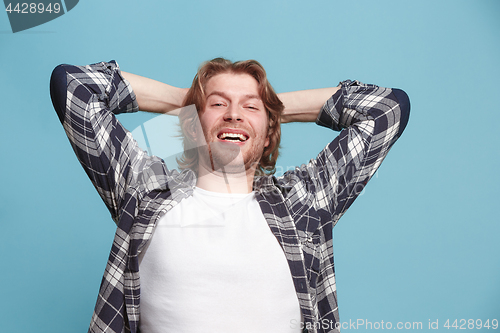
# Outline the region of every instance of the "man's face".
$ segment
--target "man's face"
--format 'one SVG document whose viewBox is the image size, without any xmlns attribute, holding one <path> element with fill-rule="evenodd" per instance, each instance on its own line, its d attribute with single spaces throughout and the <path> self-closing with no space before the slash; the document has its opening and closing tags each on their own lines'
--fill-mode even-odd
<svg viewBox="0 0 500 333">
<path fill-rule="evenodd" d="M 253 77 L 247 74 L 222 73 L 213 77 L 206 83 L 205 92 L 207 97 L 205 108 L 199 115 L 201 124 L 208 147 L 208 151 L 200 153 L 200 163 L 204 163 L 213 170 L 223 169 L 227 172 L 242 170 L 243 166 L 245 170 L 256 167 L 262 155 L 264 148 L 269 145 L 268 130 L 268 115 L 258 91 L 258 83 Z"/>
</svg>

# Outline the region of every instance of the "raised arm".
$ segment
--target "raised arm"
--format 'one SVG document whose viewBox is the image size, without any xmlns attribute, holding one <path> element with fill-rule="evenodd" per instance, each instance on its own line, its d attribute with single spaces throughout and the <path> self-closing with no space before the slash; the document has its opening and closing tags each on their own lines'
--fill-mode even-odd
<svg viewBox="0 0 500 333">
<path fill-rule="evenodd" d="M 384 159 L 392 146 L 401 135 L 407 125 L 410 109 L 409 99 L 404 90 L 385 88 L 348 80 L 341 83 L 340 89 L 326 101 L 316 121 L 319 125 L 341 132 L 318 156 L 316 160 L 308 165 L 318 173 L 319 187 L 327 188 L 331 211 L 335 217 L 335 223 L 361 192 L 366 184 L 373 175 Z"/>
<path fill-rule="evenodd" d="M 136 96 L 140 111 L 144 111 L 158 113 L 168 113 L 176 116 L 178 112 L 171 112 L 180 108 L 188 89 L 178 88 L 152 79 L 121 71 L 122 75 L 130 84 Z"/>
<path fill-rule="evenodd" d="M 315 122 L 324 104 L 340 87 L 333 87 L 331 88 L 327 88 L 307 90 L 283 93 L 278 94 L 285 107 L 281 117 L 281 123 L 296 122 Z"/>
<path fill-rule="evenodd" d="M 285 106 L 283 122 L 298 121 L 315 121 L 319 125 L 341 132 L 315 159 L 290 173 L 285 174 L 284 182 L 297 183 L 306 173 L 309 183 L 313 182 L 315 186 L 304 189 L 303 193 L 312 194 L 314 188 L 319 199 L 320 208 L 328 210 L 330 215 L 334 217 L 334 224 L 352 203 L 375 172 L 396 140 L 400 137 L 408 121 L 410 108 L 408 96 L 401 90 L 385 88 L 348 80 L 341 83 L 339 87 L 289 93 L 280 95 Z M 324 96 L 334 92 L 329 96 Z"/>
<path fill-rule="evenodd" d="M 87 174 L 111 213 L 114 220 L 118 221 L 122 205 L 126 202 L 131 202 L 130 197 L 126 200 L 128 189 L 137 187 L 131 185 L 143 170 L 147 170 L 148 156 L 138 146 L 130 134 L 120 123 L 116 118 L 115 114 L 138 111 L 138 107 L 134 93 L 128 82 L 123 78 L 116 62 L 102 63 L 84 66 L 61 65 L 56 67 L 51 76 L 50 89 L 53 105 L 65 130 L 74 151 Z"/>
</svg>

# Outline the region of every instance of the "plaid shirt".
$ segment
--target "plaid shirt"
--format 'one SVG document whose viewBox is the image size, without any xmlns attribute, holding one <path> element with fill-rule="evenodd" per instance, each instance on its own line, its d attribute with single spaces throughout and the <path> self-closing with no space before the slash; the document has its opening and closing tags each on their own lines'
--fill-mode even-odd
<svg viewBox="0 0 500 333">
<path fill-rule="evenodd" d="M 114 61 L 82 67 L 66 65 L 57 66 L 51 77 L 51 94 L 53 103 L 76 155 L 108 208 L 117 227 L 112 247 L 102 281 L 89 332 L 137 332 L 140 316 L 140 288 L 138 255 L 151 237 L 158 219 L 183 199 L 191 195 L 196 184 L 196 176 L 192 170 L 169 170 L 162 160 L 154 156 L 149 156 L 137 145 L 132 136 L 116 119 L 115 114 L 138 111 L 138 105 L 130 84 L 122 78 L 118 65 Z M 341 82 L 341 87 L 324 105 L 317 119 L 318 124 L 341 132 L 315 159 L 279 177 L 267 176 L 256 178 L 254 184 L 257 199 L 270 228 L 281 246 L 287 258 L 306 328 L 311 332 L 336 332 L 335 323 L 339 322 L 333 256 L 332 229 L 365 186 L 405 127 L 409 113 L 409 101 L 405 93 L 400 90 L 383 88 L 354 81 Z"/>
</svg>

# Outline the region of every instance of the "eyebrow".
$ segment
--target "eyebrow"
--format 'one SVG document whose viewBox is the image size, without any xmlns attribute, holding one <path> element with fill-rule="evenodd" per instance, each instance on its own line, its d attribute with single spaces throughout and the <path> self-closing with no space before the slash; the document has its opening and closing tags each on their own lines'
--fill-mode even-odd
<svg viewBox="0 0 500 333">
<path fill-rule="evenodd" d="M 230 98 L 227 94 L 222 91 L 213 91 L 206 97 L 207 99 L 211 96 L 213 95 L 220 96 L 228 100 L 230 100 Z M 247 94 L 243 96 L 243 98 L 248 99 L 256 99 L 261 100 L 261 98 L 259 95 L 253 94 Z"/>
</svg>

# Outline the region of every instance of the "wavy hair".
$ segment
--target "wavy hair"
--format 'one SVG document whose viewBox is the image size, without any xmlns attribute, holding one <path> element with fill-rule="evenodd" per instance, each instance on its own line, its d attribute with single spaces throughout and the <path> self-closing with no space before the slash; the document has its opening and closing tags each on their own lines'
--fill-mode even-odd
<svg viewBox="0 0 500 333">
<path fill-rule="evenodd" d="M 259 94 L 262 100 L 268 115 L 269 123 L 268 138 L 269 136 L 269 145 L 265 147 L 256 170 L 256 175 L 272 174 L 276 171 L 275 166 L 279 153 L 279 148 L 281 133 L 280 123 L 281 116 L 284 106 L 272 87 L 267 78 L 266 72 L 261 64 L 255 60 L 250 60 L 234 62 L 223 58 L 216 58 L 202 64 L 193 80 L 192 84 L 183 102 L 183 106 L 195 105 L 196 109 L 190 108 L 184 108 L 184 112 L 179 115 L 184 150 L 182 156 L 177 160 L 181 169 L 185 169 L 190 168 L 196 171 L 196 167 L 198 164 L 198 150 L 193 148 L 196 144 L 192 135 L 198 117 L 198 113 L 205 108 L 206 100 L 205 88 L 208 81 L 213 77 L 219 74 L 227 73 L 238 74 L 247 74 L 253 77 L 257 81 Z"/>
</svg>

